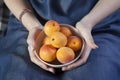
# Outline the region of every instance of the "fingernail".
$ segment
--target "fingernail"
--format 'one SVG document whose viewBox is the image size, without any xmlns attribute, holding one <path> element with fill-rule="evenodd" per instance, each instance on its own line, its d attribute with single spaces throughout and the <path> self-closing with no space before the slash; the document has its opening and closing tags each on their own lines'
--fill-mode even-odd
<svg viewBox="0 0 120 80">
<path fill-rule="evenodd" d="M 93 49 L 95 49 L 99 48 L 95 43 Z"/>
<path fill-rule="evenodd" d="M 97 46 L 96 44 L 96 48 L 100 48 Z"/>
<path fill-rule="evenodd" d="M 50 69 L 48 70 L 52 73 L 54 73 L 56 72 L 52 69 Z"/>
<path fill-rule="evenodd" d="M 62 71 L 66 71 L 67 68 L 65 66 L 63 69 L 62 67 Z"/>
<path fill-rule="evenodd" d="M 62 72 L 63 71 L 66 69 L 62 68 Z"/>
</svg>

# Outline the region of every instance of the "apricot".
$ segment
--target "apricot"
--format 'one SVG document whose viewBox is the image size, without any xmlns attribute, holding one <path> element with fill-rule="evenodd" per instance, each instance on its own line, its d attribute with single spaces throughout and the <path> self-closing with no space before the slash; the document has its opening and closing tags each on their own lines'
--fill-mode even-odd
<svg viewBox="0 0 120 80">
<path fill-rule="evenodd" d="M 53 62 L 51 61 L 55 60 L 56 56 L 56 50 L 57 52 L 56 48 L 52 47 L 54 46 L 48 45 L 43 45 L 40 49 L 39 54 L 40 58 L 45 61 L 48 62 Z"/>
<path fill-rule="evenodd" d="M 63 26 L 64 27 L 60 27 L 60 32 L 61 32 L 67 37 L 71 36 L 72 34 L 71 30 L 67 27 Z"/>
<path fill-rule="evenodd" d="M 68 38 L 67 47 L 69 47 L 75 51 L 77 51 L 81 49 L 82 47 L 82 41 L 79 37 L 75 36 L 71 36 L 69 37 Z"/>
<path fill-rule="evenodd" d="M 53 20 L 50 20 L 46 22 L 44 26 L 44 31 L 47 36 L 51 36 L 53 32 L 60 31 L 60 26 L 58 22 Z"/>
<path fill-rule="evenodd" d="M 73 50 L 71 48 L 67 47 L 62 47 L 58 49 L 56 54 L 57 60 L 61 63 L 67 63 L 71 61 L 75 58 L 75 54 Z"/>
<path fill-rule="evenodd" d="M 51 36 L 50 42 L 51 40 L 51 45 L 56 48 L 64 47 L 67 43 L 67 38 L 63 33 L 59 32 L 54 32 Z"/>
<path fill-rule="evenodd" d="M 51 44 L 50 39 L 50 37 L 46 36 L 43 41 L 43 44 Z"/>
</svg>

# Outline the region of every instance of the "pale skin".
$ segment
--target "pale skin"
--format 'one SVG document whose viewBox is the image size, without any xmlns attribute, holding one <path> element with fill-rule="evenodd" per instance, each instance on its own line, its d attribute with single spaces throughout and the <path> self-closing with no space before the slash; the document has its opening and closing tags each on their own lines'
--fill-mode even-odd
<svg viewBox="0 0 120 80">
<path fill-rule="evenodd" d="M 76 62 L 68 66 L 62 67 L 62 69 L 63 71 L 70 70 L 83 64 L 86 63 L 87 60 L 89 56 L 91 49 L 95 49 L 99 47 L 95 44 L 95 43 L 91 34 L 91 31 L 94 26 L 106 17 L 115 11 L 120 8 L 120 0 L 99 0 L 97 3 L 89 13 L 79 21 L 76 24 L 76 28 L 78 32 L 79 32 L 81 36 L 82 35 L 86 42 L 86 46 L 82 54 L 82 57 Z M 35 16 L 34 14 L 30 13 L 25 13 L 22 17 L 22 22 L 25 27 L 29 32 L 28 39 L 27 37 L 28 49 L 31 61 L 39 66 L 44 69 L 53 73 L 55 73 L 55 72 L 54 68 L 47 66 L 41 62 L 35 57 L 34 53 L 34 49 L 36 37 L 34 36 L 38 30 L 39 33 L 42 29 L 42 25 L 41 24 Z M 32 11 L 32 9 L 28 2 L 26 1 L 28 0 L 4 0 L 5 4 L 7 5 L 10 10 L 16 17 L 18 20 L 20 13 L 24 10 L 22 9 L 30 8 Z"/>
</svg>

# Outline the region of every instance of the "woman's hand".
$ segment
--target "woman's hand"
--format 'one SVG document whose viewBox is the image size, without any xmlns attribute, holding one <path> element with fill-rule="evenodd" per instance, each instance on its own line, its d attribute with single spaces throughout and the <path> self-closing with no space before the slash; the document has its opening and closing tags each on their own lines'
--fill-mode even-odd
<svg viewBox="0 0 120 80">
<path fill-rule="evenodd" d="M 70 70 L 83 64 L 86 63 L 87 60 L 89 56 L 91 49 L 95 49 L 99 47 L 95 44 L 91 34 L 92 27 L 87 25 L 88 24 L 81 23 L 83 22 L 78 22 L 76 25 L 76 29 L 77 27 L 76 31 L 84 38 L 85 42 L 85 47 L 79 60 L 72 64 L 67 66 L 63 67 L 62 68 L 63 71 Z"/>
<path fill-rule="evenodd" d="M 41 34 L 42 30 L 38 27 L 35 28 L 30 31 L 29 32 L 27 40 L 28 45 L 28 49 L 31 61 L 45 70 L 49 71 L 53 73 L 55 72 L 53 68 L 49 67 L 40 61 L 35 55 L 36 41 L 38 37 L 38 33 L 39 34 Z M 42 36 L 40 35 L 39 35 L 40 38 Z"/>
</svg>

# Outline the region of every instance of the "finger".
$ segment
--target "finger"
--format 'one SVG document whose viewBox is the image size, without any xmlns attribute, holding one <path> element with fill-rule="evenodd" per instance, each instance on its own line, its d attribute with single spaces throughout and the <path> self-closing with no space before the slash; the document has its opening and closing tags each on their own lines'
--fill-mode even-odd
<svg viewBox="0 0 120 80">
<path fill-rule="evenodd" d="M 93 36 L 92 38 L 90 34 L 89 38 L 88 36 L 84 37 L 88 45 L 93 49 L 99 48 L 98 47 L 95 43 L 93 39 Z"/>
<path fill-rule="evenodd" d="M 70 70 L 83 64 L 86 63 L 87 60 L 89 56 L 91 49 L 90 47 L 86 46 L 86 47 L 83 52 L 80 59 L 74 63 L 65 67 L 62 68 L 62 71 Z"/>
<path fill-rule="evenodd" d="M 43 69 L 50 72 L 55 73 L 55 70 L 54 69 L 49 67 L 40 61 L 36 58 L 34 58 L 33 62 L 37 65 L 39 66 Z"/>
<path fill-rule="evenodd" d="M 35 45 L 34 39 L 33 38 L 33 34 L 30 33 L 28 36 L 27 41 L 28 45 L 32 45 L 33 48 Z"/>
<path fill-rule="evenodd" d="M 34 34 L 34 40 L 36 40 L 38 35 L 41 31 L 40 29 L 37 29 L 35 33 Z"/>
<path fill-rule="evenodd" d="M 62 71 L 72 70 L 73 69 L 83 64 L 84 64 L 84 60 L 81 59 L 80 61 L 75 63 L 76 64 L 72 64 L 68 66 L 62 68 Z"/>
<path fill-rule="evenodd" d="M 34 28 L 31 32 L 30 30 L 27 40 L 27 43 L 33 46 L 34 48 L 35 44 L 35 41 L 37 37 L 37 35 L 41 32 L 40 29 L 35 28 L 35 30 Z"/>
<path fill-rule="evenodd" d="M 53 73 L 55 73 L 55 71 L 54 68 L 50 67 L 44 64 L 41 60 L 40 61 L 37 55 L 35 55 L 36 52 L 35 50 L 33 52 L 36 58 L 37 62 L 42 64 L 41 64 L 46 66 L 46 68 L 45 67 L 42 67 L 44 69 Z M 40 66 L 41 67 L 41 66 Z"/>
<path fill-rule="evenodd" d="M 55 69 L 48 67 L 48 71 L 52 72 L 50 73 L 55 73 Z"/>
<path fill-rule="evenodd" d="M 50 72 L 55 73 L 55 70 L 53 68 L 49 67 L 36 58 L 33 59 L 35 60 L 32 60 L 35 64 L 39 66 L 43 69 Z"/>
<path fill-rule="evenodd" d="M 78 33 L 80 33 L 80 34 L 85 40 L 88 45 L 93 49 L 98 48 L 98 47 L 95 43 L 91 34 L 91 28 L 89 27 L 84 27 L 80 22 L 76 24 L 76 28 L 78 29 Z"/>
<path fill-rule="evenodd" d="M 27 39 L 28 46 L 32 46 L 34 48 L 35 47 L 35 43 L 33 39 L 31 38 L 32 39 Z"/>
<path fill-rule="evenodd" d="M 96 45 L 90 32 L 85 32 L 87 33 L 81 32 L 82 36 L 85 40 L 88 45 L 93 49 L 95 49 L 99 47 Z"/>
<path fill-rule="evenodd" d="M 35 41 L 37 38 L 38 34 L 40 34 L 42 30 L 41 29 L 40 27 L 36 27 L 32 29 L 29 33 L 33 38 Z"/>
</svg>

